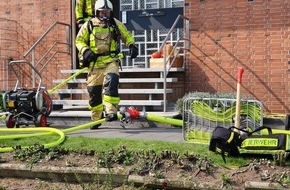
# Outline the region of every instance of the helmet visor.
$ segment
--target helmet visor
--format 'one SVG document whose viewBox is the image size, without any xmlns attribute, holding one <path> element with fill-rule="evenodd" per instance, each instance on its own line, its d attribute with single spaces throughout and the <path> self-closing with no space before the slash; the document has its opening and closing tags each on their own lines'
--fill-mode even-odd
<svg viewBox="0 0 290 190">
<path fill-rule="evenodd" d="M 98 9 L 97 12 L 97 16 L 100 20 L 109 19 L 111 15 L 111 10 L 109 9 Z"/>
</svg>

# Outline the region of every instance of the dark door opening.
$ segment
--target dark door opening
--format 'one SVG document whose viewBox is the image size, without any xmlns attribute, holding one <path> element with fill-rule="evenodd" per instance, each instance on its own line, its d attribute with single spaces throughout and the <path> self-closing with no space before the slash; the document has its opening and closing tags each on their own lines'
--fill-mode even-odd
<svg viewBox="0 0 290 190">
<path fill-rule="evenodd" d="M 73 44 L 74 47 L 71 48 L 75 49 L 75 53 L 72 53 L 72 56 L 74 56 L 74 59 L 71 59 L 76 61 L 72 61 L 72 68 L 75 69 L 80 69 L 79 63 L 79 59 L 78 54 L 79 53 L 76 47 L 75 46 L 75 38 L 79 30 L 77 24 L 76 25 L 75 12 L 76 0 L 72 0 L 71 9 L 71 22 L 72 29 L 73 33 L 72 31 L 73 39 L 72 37 L 73 42 L 70 44 Z M 113 16 L 118 19 L 119 19 L 120 6 L 120 2 L 119 1 L 115 1 L 111 0 L 111 2 L 113 5 Z"/>
</svg>

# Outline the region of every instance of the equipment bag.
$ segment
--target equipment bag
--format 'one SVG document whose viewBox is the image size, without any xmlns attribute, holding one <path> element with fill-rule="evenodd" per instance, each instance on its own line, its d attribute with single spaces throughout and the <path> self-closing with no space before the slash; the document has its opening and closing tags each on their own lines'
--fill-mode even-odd
<svg viewBox="0 0 290 190">
<path fill-rule="evenodd" d="M 225 163 L 226 163 L 225 157 L 226 153 L 229 156 L 237 156 L 242 153 L 265 154 L 289 151 L 288 144 L 288 135 L 281 133 L 273 134 L 270 127 L 263 126 L 258 128 L 251 132 L 241 129 L 233 127 L 227 128 L 217 126 L 213 132 L 210 142 L 209 146 L 209 150 L 211 151 L 220 153 Z M 268 135 L 252 135 L 264 129 L 268 129 Z"/>
<path fill-rule="evenodd" d="M 265 154 L 282 152 L 289 151 L 288 144 L 288 136 L 289 135 L 280 133 L 274 134 L 273 135 L 272 130 L 268 130 L 268 134 L 266 135 L 251 135 L 244 139 L 242 143 L 241 142 L 240 151 L 242 153 L 253 153 Z"/>
<path fill-rule="evenodd" d="M 222 157 L 224 162 L 226 163 L 225 156 L 226 153 L 229 156 L 238 156 L 239 154 L 238 145 L 239 147 L 241 143 L 239 139 L 240 134 L 231 129 L 233 128 L 227 128 L 219 126 L 217 126 L 213 131 L 209 146 L 209 150 L 215 152 L 220 153 Z"/>
</svg>

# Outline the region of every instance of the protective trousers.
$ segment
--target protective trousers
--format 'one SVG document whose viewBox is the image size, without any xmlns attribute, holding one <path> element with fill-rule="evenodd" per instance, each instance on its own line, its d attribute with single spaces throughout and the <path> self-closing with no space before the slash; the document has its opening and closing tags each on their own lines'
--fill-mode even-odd
<svg viewBox="0 0 290 190">
<path fill-rule="evenodd" d="M 89 68 L 87 82 L 87 89 L 90 97 L 89 104 L 89 108 L 92 113 L 92 117 L 91 115 L 92 120 L 98 120 L 102 118 L 103 110 L 108 114 L 113 113 L 117 113 L 117 108 L 120 101 L 118 92 L 119 82 L 119 63 L 115 61 L 114 62 L 108 63 L 106 67 L 102 68 Z"/>
</svg>

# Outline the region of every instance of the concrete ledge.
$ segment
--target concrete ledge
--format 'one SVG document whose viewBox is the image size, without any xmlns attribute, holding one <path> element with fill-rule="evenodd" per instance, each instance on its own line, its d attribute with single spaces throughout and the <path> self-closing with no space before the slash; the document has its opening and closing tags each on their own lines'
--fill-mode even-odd
<svg viewBox="0 0 290 190">
<path fill-rule="evenodd" d="M 101 182 L 104 182 L 109 179 L 114 183 L 122 184 L 126 183 L 129 184 L 133 183 L 137 186 L 145 186 L 148 188 L 153 188 L 172 189 L 177 190 L 181 189 L 185 190 L 198 189 L 219 189 L 221 188 L 209 187 L 208 185 L 200 183 L 193 183 L 195 182 L 181 180 L 171 181 L 149 177 L 136 176 L 130 175 L 120 169 L 110 169 L 110 171 L 105 168 L 94 168 L 72 167 L 46 167 L 34 166 L 30 169 L 27 165 L 19 164 L 15 165 L 11 164 L 0 164 L 0 176 L 3 177 L 28 178 L 34 179 L 37 178 L 45 180 L 54 180 L 65 182 L 72 182 L 76 183 L 87 182 L 93 182 L 97 180 Z"/>
<path fill-rule="evenodd" d="M 35 179 L 36 178 L 48 180 L 52 180 L 72 182 L 92 182 L 97 180 L 103 182 L 109 179 L 116 183 L 123 184 L 128 178 L 128 174 L 120 169 L 111 168 L 110 170 L 105 168 L 95 168 L 73 167 L 54 167 L 46 166 L 48 167 L 38 166 L 34 166 L 31 168 L 29 168 L 29 165 L 17 164 L 18 165 L 12 164 L 0 164 L 0 176 L 3 177 L 27 178 Z"/>
<path fill-rule="evenodd" d="M 197 182 L 189 180 L 182 180 L 184 179 L 176 180 L 158 179 L 150 177 L 134 176 L 130 175 L 128 178 L 128 182 L 130 183 L 134 183 L 137 186 L 145 186 L 150 188 L 159 189 L 163 189 L 170 190 L 168 189 L 177 190 L 183 190 L 202 189 L 206 189 L 217 190 L 221 189 L 221 184 L 215 184 L 215 186 L 209 186 L 208 184 L 200 182 Z"/>
<path fill-rule="evenodd" d="M 283 188 L 281 184 L 277 183 L 262 182 L 248 181 L 246 182 L 245 183 L 245 189 L 248 190 L 274 190 L 272 189 L 278 190 L 282 190 L 287 189 L 289 188 Z"/>
<path fill-rule="evenodd" d="M 108 179 L 114 183 L 121 184 L 130 184 L 134 183 L 135 186 L 145 186 L 148 188 L 156 188 L 177 190 L 181 189 L 185 190 L 198 189 L 221 189 L 221 184 L 215 184 L 213 187 L 206 183 L 191 181 L 181 180 L 175 180 L 157 179 L 152 177 L 144 176 L 146 177 L 130 175 L 125 171 L 121 169 L 117 169 L 113 168 L 109 170 L 105 168 L 96 168 L 74 167 L 52 167 L 34 166 L 30 169 L 29 165 L 21 164 L 7 164 L 3 163 L 5 164 L 0 164 L 0 177 L 28 178 L 33 179 L 37 178 L 45 180 L 54 180 L 65 182 L 72 182 L 76 183 L 87 182 L 92 182 L 96 181 L 104 182 Z M 268 189 L 275 189 L 282 190 L 286 189 L 281 186 L 281 184 L 275 183 L 261 182 L 247 181 L 243 189 L 249 190 Z"/>
</svg>

